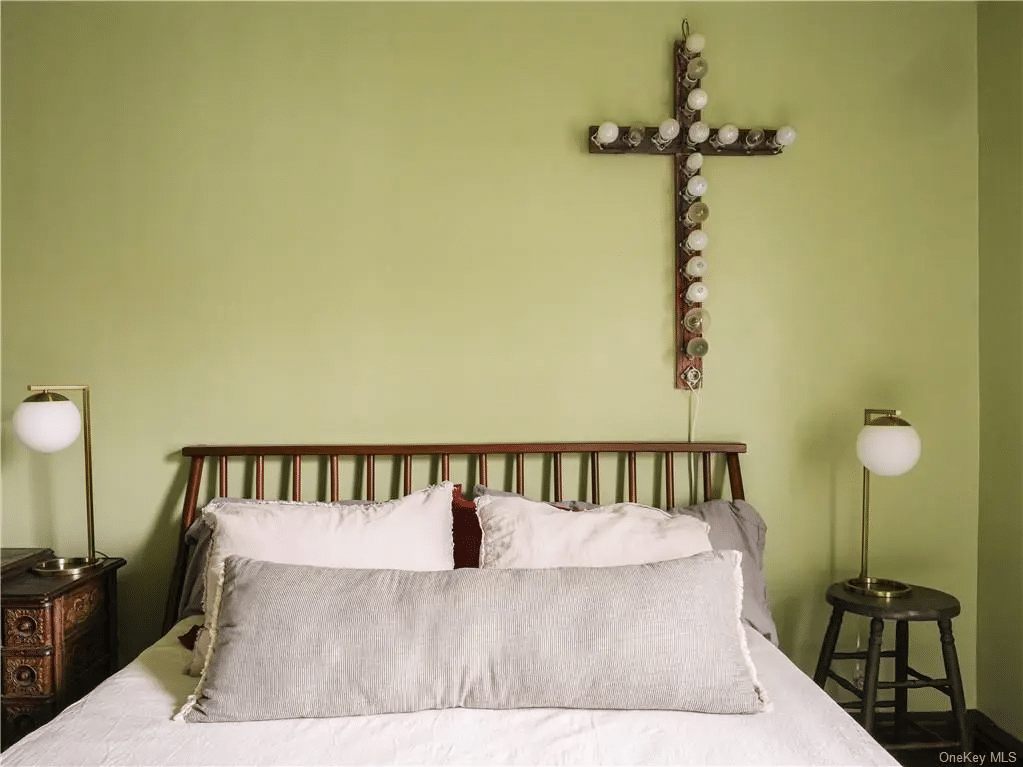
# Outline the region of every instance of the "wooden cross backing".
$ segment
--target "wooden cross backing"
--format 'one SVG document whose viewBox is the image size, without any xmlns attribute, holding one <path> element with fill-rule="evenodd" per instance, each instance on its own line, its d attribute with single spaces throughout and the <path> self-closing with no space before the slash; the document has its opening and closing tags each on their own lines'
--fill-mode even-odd
<svg viewBox="0 0 1023 767">
<path fill-rule="evenodd" d="M 675 174 L 675 266 L 675 349 L 676 363 L 674 382 L 675 388 L 696 389 L 702 385 L 703 373 L 702 356 L 692 356 L 687 351 L 687 345 L 694 339 L 702 338 L 702 328 L 692 331 L 684 326 L 683 319 L 687 311 L 701 304 L 687 302 L 686 294 L 691 284 L 701 279 L 687 275 L 686 266 L 690 259 L 705 254 L 688 250 L 685 242 L 691 233 L 702 228 L 702 224 L 686 222 L 686 211 L 699 199 L 687 194 L 686 187 L 692 177 L 703 172 L 687 170 L 687 161 L 692 154 L 699 153 L 705 156 L 759 156 L 780 154 L 784 147 L 776 143 L 777 129 L 738 128 L 738 139 L 728 145 L 719 145 L 716 139 L 718 127 L 711 127 L 709 138 L 694 144 L 688 136 L 691 125 L 701 120 L 701 110 L 687 109 L 687 101 L 691 92 L 700 87 L 701 79 L 687 79 L 686 70 L 691 60 L 702 56 L 701 52 L 687 53 L 684 39 L 674 42 L 674 118 L 679 124 L 678 136 L 666 142 L 660 136 L 658 127 L 623 126 L 613 141 L 599 143 L 597 139 L 598 126 L 589 126 L 588 151 L 595 154 L 644 154 L 669 155 L 674 158 Z M 688 25 L 683 21 L 683 35 L 688 36 Z"/>
</svg>

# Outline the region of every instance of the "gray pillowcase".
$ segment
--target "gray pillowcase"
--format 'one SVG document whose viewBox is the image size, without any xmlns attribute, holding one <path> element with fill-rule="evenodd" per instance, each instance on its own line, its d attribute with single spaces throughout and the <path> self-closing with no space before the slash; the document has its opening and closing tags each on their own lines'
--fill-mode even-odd
<svg viewBox="0 0 1023 767">
<path fill-rule="evenodd" d="M 689 507 L 675 507 L 668 512 L 692 516 L 709 523 L 709 539 L 714 550 L 736 550 L 742 553 L 741 565 L 744 588 L 742 618 L 773 643 L 778 644 L 777 631 L 769 605 L 766 582 L 763 572 L 763 566 L 767 527 L 765 522 L 755 508 L 745 501 L 712 500 Z"/>
<path fill-rule="evenodd" d="M 203 596 L 205 589 L 205 567 L 212 538 L 212 530 L 200 514 L 185 533 L 186 551 L 186 567 L 183 580 L 183 586 L 178 608 L 178 619 L 203 614 Z"/>
<path fill-rule="evenodd" d="M 734 552 L 708 552 L 688 558 L 623 567 L 428 571 L 342 569 L 276 564 L 232 556 L 226 560 L 224 586 L 212 654 L 196 691 L 175 718 L 191 722 L 218 722 L 360 715 L 458 707 L 497 709 L 551 707 L 598 709 L 660 709 L 718 713 L 756 713 L 770 706 L 756 675 L 739 618 L 739 556 Z"/>
</svg>

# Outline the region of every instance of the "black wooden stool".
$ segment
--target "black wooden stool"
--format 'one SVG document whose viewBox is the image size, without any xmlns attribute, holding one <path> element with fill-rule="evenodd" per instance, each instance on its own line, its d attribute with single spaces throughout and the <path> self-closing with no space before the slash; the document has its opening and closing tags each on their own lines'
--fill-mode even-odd
<svg viewBox="0 0 1023 767">
<path fill-rule="evenodd" d="M 960 613 L 960 603 L 953 595 L 915 585 L 907 596 L 892 598 L 871 597 L 847 590 L 843 582 L 831 584 L 826 597 L 833 610 L 822 646 L 813 681 L 823 688 L 828 678 L 834 679 L 840 686 L 856 695 L 859 700 L 844 707 L 862 713 L 862 723 L 867 732 L 873 734 L 876 707 L 894 708 L 894 742 L 883 744 L 888 750 L 956 747 L 965 752 L 970 751 L 970 735 L 967 727 L 965 702 L 959 664 L 950 620 Z M 959 741 L 944 740 L 908 717 L 908 688 L 934 687 L 949 696 L 954 721 L 959 734 Z M 937 621 L 941 643 L 946 679 L 933 679 L 908 666 L 909 621 Z M 850 652 L 834 652 L 845 611 L 871 618 L 869 643 L 866 651 Z M 862 690 L 831 669 L 833 659 L 866 659 Z M 881 651 L 884 620 L 896 620 L 896 642 L 894 651 Z M 895 661 L 894 681 L 878 682 L 881 657 L 893 657 Z M 923 730 L 935 740 L 923 742 L 903 742 L 907 723 Z M 894 689 L 894 700 L 877 701 L 878 689 Z"/>
</svg>

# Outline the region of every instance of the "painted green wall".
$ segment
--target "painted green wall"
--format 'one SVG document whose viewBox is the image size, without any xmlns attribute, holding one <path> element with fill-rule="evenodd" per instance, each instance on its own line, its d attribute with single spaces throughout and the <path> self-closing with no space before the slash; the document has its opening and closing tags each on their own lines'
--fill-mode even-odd
<svg viewBox="0 0 1023 767">
<path fill-rule="evenodd" d="M 950 590 L 964 602 L 956 627 L 971 706 L 974 698 L 976 640 L 978 389 L 976 10 L 971 4 L 633 3 L 4 4 L 3 11 L 3 538 L 6 544 L 82 547 L 80 458 L 69 451 L 50 458 L 28 454 L 9 434 L 9 417 L 31 381 L 80 380 L 93 385 L 99 548 L 127 557 L 122 600 L 124 645 L 133 654 L 158 633 L 182 479 L 181 445 L 199 442 L 486 440 L 686 437 L 687 396 L 672 387 L 672 163 L 657 157 L 596 157 L 586 153 L 585 126 L 607 118 L 656 124 L 669 113 L 671 45 L 684 15 L 708 38 L 710 121 L 798 126 L 800 141 L 781 158 L 709 159 L 711 347 L 696 436 L 747 441 L 746 492 L 770 524 L 766 571 L 784 648 L 804 669 L 813 666 L 827 617 L 826 586 L 858 570 L 860 475 L 853 447 L 864 407 L 899 407 L 921 432 L 924 456 L 910 475 L 873 483 L 872 552 L 873 573 Z M 919 631 L 913 647 L 923 666 L 941 668 L 936 638 Z"/>
<path fill-rule="evenodd" d="M 1023 503 L 1023 242 L 1023 5 L 985 2 L 978 5 L 980 257 L 980 496 L 978 582 L 978 707 L 1004 728 L 1023 740 Z"/>
</svg>

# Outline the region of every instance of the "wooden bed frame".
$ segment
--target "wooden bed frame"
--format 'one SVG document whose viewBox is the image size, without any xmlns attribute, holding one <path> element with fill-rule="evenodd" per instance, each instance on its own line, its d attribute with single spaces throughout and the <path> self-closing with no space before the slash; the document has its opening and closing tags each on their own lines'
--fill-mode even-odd
<svg viewBox="0 0 1023 767">
<path fill-rule="evenodd" d="M 514 491 L 525 494 L 525 456 L 540 454 L 550 461 L 554 502 L 563 500 L 563 460 L 565 455 L 588 459 L 590 498 L 580 499 L 600 504 L 600 454 L 617 454 L 622 476 L 618 491 L 625 500 L 637 501 L 637 454 L 654 454 L 664 457 L 660 469 L 664 482 L 663 508 L 675 507 L 675 454 L 698 455 L 704 500 L 713 498 L 712 456 L 723 455 L 732 499 L 745 499 L 738 454 L 746 452 L 746 444 L 726 442 L 628 441 L 620 442 L 549 442 L 523 443 L 343 445 L 204 445 L 183 447 L 181 455 L 190 458 L 190 470 L 185 495 L 177 550 L 164 619 L 165 633 L 176 623 L 186 567 L 187 550 L 185 534 L 197 517 L 203 472 L 207 459 L 216 459 L 216 495 L 227 497 L 229 458 L 244 458 L 247 488 L 241 497 L 266 499 L 266 459 L 291 462 L 291 500 L 302 500 L 303 458 L 317 458 L 318 469 L 330 475 L 322 477 L 331 502 L 340 499 L 340 457 L 353 457 L 356 461 L 356 484 L 365 487 L 364 499 L 376 501 L 376 470 L 378 459 L 389 460 L 401 469 L 402 495 L 413 491 L 412 473 L 414 459 L 429 458 L 431 482 L 451 480 L 451 456 L 467 457 L 470 467 L 476 458 L 476 482 L 488 485 L 488 462 L 493 456 L 514 463 Z M 457 497 L 453 507 L 455 567 L 477 567 L 481 535 L 471 502 Z M 397 482 L 391 482 L 389 497 L 395 497 Z"/>
</svg>

